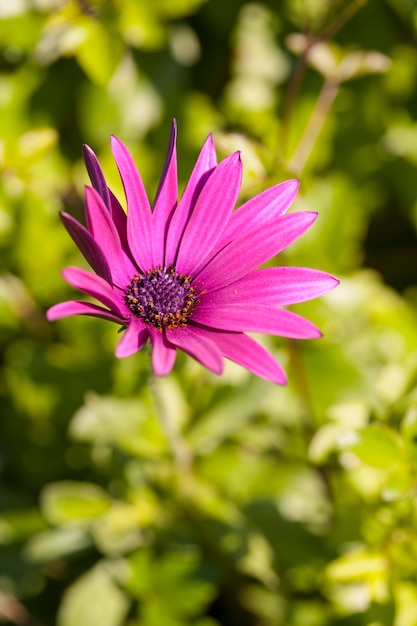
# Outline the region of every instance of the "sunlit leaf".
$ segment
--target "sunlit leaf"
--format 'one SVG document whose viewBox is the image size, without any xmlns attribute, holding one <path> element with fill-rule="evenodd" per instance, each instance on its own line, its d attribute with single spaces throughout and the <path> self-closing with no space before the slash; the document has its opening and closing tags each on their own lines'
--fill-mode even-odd
<svg viewBox="0 0 417 626">
<path fill-rule="evenodd" d="M 348 447 L 356 456 L 369 465 L 381 468 L 389 468 L 402 463 L 404 460 L 404 452 L 402 447 L 396 436 L 387 428 L 381 425 L 372 425 L 367 428 L 356 432 L 352 442 Z"/>
<path fill-rule="evenodd" d="M 128 600 L 111 576 L 105 562 L 101 562 L 75 581 L 67 590 L 63 598 L 58 615 L 57 626 L 90 626 L 95 623 L 104 626 L 122 626 L 129 607 Z"/>
<path fill-rule="evenodd" d="M 97 485 L 85 482 L 65 481 L 48 484 L 45 488 L 42 493 L 41 501 L 43 514 L 50 523 L 58 525 L 76 521 L 82 522 L 96 518 L 106 511 L 111 506 L 111 500 L 105 491 Z"/>
</svg>

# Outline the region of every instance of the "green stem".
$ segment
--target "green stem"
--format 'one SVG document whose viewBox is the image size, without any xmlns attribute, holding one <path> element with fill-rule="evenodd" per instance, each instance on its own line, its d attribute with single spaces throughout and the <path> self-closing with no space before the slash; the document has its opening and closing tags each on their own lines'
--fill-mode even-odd
<svg viewBox="0 0 417 626">
<path fill-rule="evenodd" d="M 173 421 L 167 408 L 167 404 L 158 378 L 153 375 L 150 382 L 150 389 L 151 389 L 160 423 L 167 439 L 170 450 L 176 466 L 178 470 L 185 470 L 189 468 L 191 464 L 191 455 L 187 446 L 181 436 L 180 432 Z"/>
<path fill-rule="evenodd" d="M 306 50 L 298 59 L 285 96 L 282 113 L 281 133 L 280 148 L 280 153 L 286 154 L 288 130 L 295 102 L 298 94 L 300 90 L 307 67 L 307 58 L 309 50 Z"/>
<path fill-rule="evenodd" d="M 328 40 L 335 36 L 355 14 L 358 11 L 364 6 L 366 5 L 368 0 L 353 0 L 335 20 L 320 36 L 320 39 L 324 40 L 324 39 Z"/>
<path fill-rule="evenodd" d="M 316 422 L 313 401 L 311 396 L 308 378 L 300 344 L 299 342 L 293 340 L 289 340 L 289 348 L 291 363 L 292 376 L 297 393 L 297 395 L 300 400 L 302 408 L 307 420 L 306 423 L 309 437 L 317 425 Z"/>
</svg>

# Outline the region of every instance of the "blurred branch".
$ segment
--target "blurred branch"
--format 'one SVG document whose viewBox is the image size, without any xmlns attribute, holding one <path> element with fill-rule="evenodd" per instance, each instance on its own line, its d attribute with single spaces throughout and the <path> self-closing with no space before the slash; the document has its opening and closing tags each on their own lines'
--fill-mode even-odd
<svg viewBox="0 0 417 626">
<path fill-rule="evenodd" d="M 97 17 L 94 8 L 89 5 L 87 0 L 77 0 L 77 2 L 80 8 L 81 12 L 85 14 L 93 17 Z"/>
<path fill-rule="evenodd" d="M 353 0 L 344 10 L 324 32 L 320 36 L 320 40 L 326 40 L 330 39 L 336 35 L 346 24 L 355 14 L 358 11 L 366 4 L 368 0 Z"/>
<path fill-rule="evenodd" d="M 298 59 L 287 90 L 285 96 L 283 107 L 281 129 L 282 127 L 281 146 L 285 152 L 285 148 L 287 136 L 287 129 L 289 125 L 289 121 L 292 113 L 293 107 L 302 84 L 303 79 L 307 68 L 307 60 L 309 49 L 306 49 Z"/>
<path fill-rule="evenodd" d="M 332 106 L 340 87 L 340 81 L 330 77 L 325 80 L 314 107 L 307 125 L 295 151 L 288 164 L 288 169 L 298 177 L 304 168 L 313 150 L 318 137 L 321 131 L 327 116 Z"/>
<path fill-rule="evenodd" d="M 318 42 L 323 42 L 330 39 L 335 36 L 360 9 L 366 4 L 368 0 L 353 0 L 335 20 L 331 25 L 321 33 L 314 36 L 308 36 L 309 43 L 299 56 L 287 90 L 285 96 L 283 107 L 281 128 L 282 132 L 280 144 L 285 153 L 285 149 L 287 136 L 287 131 L 294 104 L 301 87 L 302 83 L 308 64 L 308 60 L 311 52 Z M 325 91 L 324 99 L 328 97 L 326 91 L 330 91 L 324 86 L 321 92 Z M 323 102 L 318 105 L 322 106 Z"/>
</svg>

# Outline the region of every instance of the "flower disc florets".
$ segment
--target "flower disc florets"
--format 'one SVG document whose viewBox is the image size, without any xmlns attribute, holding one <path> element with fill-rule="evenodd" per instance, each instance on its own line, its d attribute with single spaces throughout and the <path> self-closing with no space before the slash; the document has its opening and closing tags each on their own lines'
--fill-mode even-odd
<svg viewBox="0 0 417 626">
<path fill-rule="evenodd" d="M 143 274 L 135 276 L 125 291 L 125 302 L 134 316 L 140 318 L 147 324 L 159 330 L 174 328 L 185 325 L 193 312 L 198 302 L 198 298 L 194 288 L 191 284 L 191 278 L 177 273 L 174 266 L 170 265 L 166 267 L 162 267 L 150 270 Z"/>
</svg>

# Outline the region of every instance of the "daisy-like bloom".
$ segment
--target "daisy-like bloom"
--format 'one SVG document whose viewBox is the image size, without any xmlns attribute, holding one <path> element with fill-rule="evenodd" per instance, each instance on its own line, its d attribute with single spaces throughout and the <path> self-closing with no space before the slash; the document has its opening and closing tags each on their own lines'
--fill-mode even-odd
<svg viewBox="0 0 417 626">
<path fill-rule="evenodd" d="M 63 302 L 50 308 L 46 316 L 50 320 L 81 314 L 110 320 L 123 326 L 125 331 L 116 348 L 116 357 L 125 357 L 139 351 L 150 339 L 154 374 L 167 375 L 174 366 L 177 348 L 192 356 L 212 372 L 221 374 L 225 356 L 259 376 L 279 384 L 286 384 L 286 374 L 270 353 L 245 332 L 263 333 L 301 339 L 321 337 L 321 333 L 311 322 L 281 307 L 316 297 L 332 289 L 338 281 L 326 273 L 308 268 L 282 267 L 257 268 L 286 248 L 312 225 L 318 215 L 313 212 L 286 213 L 298 192 L 298 180 L 289 180 L 268 189 L 234 210 L 241 184 L 242 166 L 238 151 L 217 164 L 214 143 L 210 135 L 205 142 L 181 198 L 178 199 L 176 144 L 176 122 L 172 126 L 165 164 L 153 207 L 149 203 L 140 175 L 128 150 L 120 140 L 112 136 L 112 150 L 123 183 L 127 206 L 127 215 L 107 185 L 101 168 L 93 151 L 85 146 L 84 157 L 92 186 L 86 188 L 86 228 L 67 213 L 61 213 L 63 224 L 95 273 L 76 267 L 63 269 L 64 279 L 73 287 L 96 299 L 100 305 L 84 301 Z"/>
</svg>

